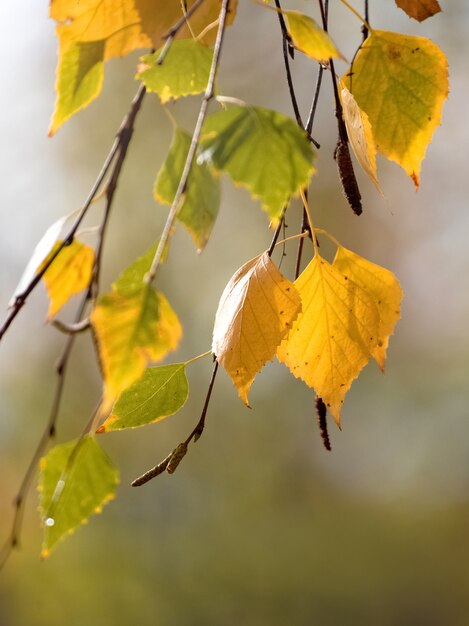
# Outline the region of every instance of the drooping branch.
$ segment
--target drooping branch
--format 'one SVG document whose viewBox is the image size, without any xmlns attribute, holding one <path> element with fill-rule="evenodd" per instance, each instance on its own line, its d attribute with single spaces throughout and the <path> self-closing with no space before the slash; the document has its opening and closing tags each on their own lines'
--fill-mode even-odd
<svg viewBox="0 0 469 626">
<path fill-rule="evenodd" d="M 211 67 L 206 89 L 203 97 L 194 131 L 182 174 L 167 219 L 150 269 L 146 278 L 149 285 L 154 279 L 173 227 L 177 215 L 181 207 L 186 189 L 190 173 L 197 149 L 203 124 L 207 113 L 209 102 L 214 96 L 214 86 L 219 64 L 230 0 L 222 0 L 221 8 L 218 21 L 218 27 Z"/>
<path fill-rule="evenodd" d="M 139 111 L 146 91 L 142 84 L 138 90 L 132 102 L 130 110 L 123 120 L 116 135 L 114 142 L 92 187 L 78 215 L 70 229 L 62 241 L 30 282 L 23 292 L 17 296 L 0 330 L 0 341 L 26 302 L 28 297 L 40 281 L 48 269 L 53 263 L 65 247 L 71 244 L 78 229 L 99 191 L 116 158 L 115 176 L 110 175 L 115 187 L 132 136 L 135 119 Z"/>
<path fill-rule="evenodd" d="M 12 550 L 19 546 L 24 509 L 26 498 L 37 468 L 38 463 L 50 441 L 55 435 L 65 381 L 68 364 L 75 340 L 75 334 L 71 334 L 67 340 L 55 366 L 57 381 L 49 418 L 26 471 L 18 491 L 14 499 L 14 512 L 12 525 L 9 537 L 6 541 L 0 553 L 0 571 L 5 564 Z M 76 324 L 80 323 L 85 312 L 89 299 L 89 290 L 83 298 L 79 306 L 75 319 Z"/>
</svg>

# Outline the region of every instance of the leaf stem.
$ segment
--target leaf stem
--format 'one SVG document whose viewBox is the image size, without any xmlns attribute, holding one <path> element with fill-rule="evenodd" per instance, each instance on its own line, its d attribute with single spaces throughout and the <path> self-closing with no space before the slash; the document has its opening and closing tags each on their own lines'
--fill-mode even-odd
<svg viewBox="0 0 469 626">
<path fill-rule="evenodd" d="M 213 57 L 208 81 L 205 93 L 202 101 L 182 175 L 167 218 L 152 264 L 150 269 L 145 279 L 149 285 L 154 279 L 164 251 L 172 230 L 177 214 L 183 202 L 190 173 L 195 156 L 199 141 L 203 124 L 206 116 L 209 103 L 214 96 L 214 85 L 218 69 L 229 5 L 230 0 L 222 0 L 222 4 L 219 17 L 219 22 Z"/>
<path fill-rule="evenodd" d="M 304 238 L 308 236 L 309 236 L 309 231 L 306 232 L 298 233 L 294 235 L 285 238 L 281 240 L 276 242 L 275 246 L 278 246 L 284 244 L 289 241 Z"/>
<path fill-rule="evenodd" d="M 212 354 L 212 351 L 211 350 L 192 358 L 185 362 L 185 366 L 189 365 L 198 360 L 206 357 Z"/>
<path fill-rule="evenodd" d="M 367 19 L 363 18 L 358 11 L 351 6 L 347 0 L 340 0 L 362 23 L 368 31 L 373 32 L 371 28 L 368 23 Z"/>
<path fill-rule="evenodd" d="M 332 235 L 327 231 L 325 229 L 319 228 L 315 228 L 314 232 L 322 234 L 329 238 L 336 246 L 341 247 L 342 247 L 339 241 Z"/>
</svg>

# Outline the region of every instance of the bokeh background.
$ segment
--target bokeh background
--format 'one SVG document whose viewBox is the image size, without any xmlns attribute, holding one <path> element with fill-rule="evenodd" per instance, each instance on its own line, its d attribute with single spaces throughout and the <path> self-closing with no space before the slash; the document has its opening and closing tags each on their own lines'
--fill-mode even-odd
<svg viewBox="0 0 469 626">
<path fill-rule="evenodd" d="M 39 561 L 41 534 L 34 488 L 29 496 L 21 549 L 14 553 L 0 577 L 0 626 L 123 625 L 200 626 L 354 625 L 358 624 L 463 626 L 469 623 L 469 357 L 469 289 L 467 125 L 469 11 L 463 2 L 441 0 L 445 11 L 419 26 L 389 2 L 369 2 L 374 27 L 430 37 L 446 51 L 450 66 L 451 95 L 423 166 L 421 191 L 416 193 L 410 180 L 393 163 L 378 160 L 384 200 L 359 172 L 365 214 L 354 217 L 342 196 L 332 155 L 337 136 L 329 77 L 327 73 L 314 133 L 322 147 L 311 194 L 316 225 L 329 229 L 344 245 L 397 273 L 405 293 L 401 319 L 391 343 L 385 376 L 370 362 L 346 398 L 342 433 L 330 424 L 333 453 L 323 450 L 316 426 L 312 393 L 277 363 L 267 365 L 250 392 L 253 411 L 244 409 L 225 373 L 220 372 L 203 437 L 190 450 L 174 477 L 164 475 L 141 489 L 131 489 L 130 480 L 165 456 L 189 431 L 199 416 L 211 370 L 210 360 L 200 361 L 189 369 L 191 396 L 183 412 L 158 424 L 101 438 L 100 442 L 123 473 L 117 499 L 57 548 L 48 561 Z M 54 139 L 47 139 L 48 121 L 53 108 L 56 43 L 46 1 L 0 2 L 2 96 L 0 107 L 0 303 L 4 310 L 35 244 L 52 221 L 82 204 L 136 88 L 133 76 L 138 55 L 108 63 L 102 98 L 67 123 Z M 0 540 L 8 536 L 12 517 L 12 500 L 46 421 L 55 383 L 53 365 L 65 339 L 45 324 L 46 300 L 42 287 L 37 290 L 0 345 Z M 187 359 L 209 349 L 216 302 L 229 278 L 241 264 L 267 247 L 270 240 L 266 217 L 246 193 L 223 180 L 223 207 L 207 249 L 197 256 L 187 233 L 179 227 L 158 282 L 184 323 L 185 335 L 179 351 L 170 360 Z M 144 103 L 119 187 L 107 240 L 103 286 L 159 237 L 167 210 L 152 200 L 152 184 L 171 139 L 171 124 L 155 96 L 149 96 Z M 280 33 L 275 14 L 247 0 L 241 0 L 236 24 L 227 33 L 219 83 L 221 92 L 292 114 L 282 63 Z M 57 432 L 59 442 L 76 437 L 100 394 L 100 383 L 90 340 L 80 336 L 73 356 Z M 360 23 L 337 2 L 331 5 L 331 32 L 349 60 L 360 40 Z M 314 91 L 316 67 L 299 53 L 292 67 L 304 116 Z M 170 107 L 177 120 L 190 131 L 197 113 L 197 97 Z M 297 230 L 301 211 L 297 204 L 288 213 L 289 234 Z M 316 3 L 297 0 L 284 5 L 316 14 Z M 285 271 L 293 265 L 294 247 L 286 249 Z M 99 222 L 100 205 L 92 210 L 88 226 Z"/>
</svg>

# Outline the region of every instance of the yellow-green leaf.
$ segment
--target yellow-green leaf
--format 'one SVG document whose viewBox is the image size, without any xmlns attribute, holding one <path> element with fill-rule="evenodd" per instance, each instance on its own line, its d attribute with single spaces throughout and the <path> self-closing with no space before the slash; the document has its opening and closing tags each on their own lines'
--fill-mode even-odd
<svg viewBox="0 0 469 626">
<path fill-rule="evenodd" d="M 356 158 L 365 172 L 379 191 L 382 192 L 377 176 L 376 165 L 376 148 L 371 126 L 367 114 L 360 109 L 353 96 L 347 88 L 342 87 L 340 92 L 344 119 L 349 140 Z"/>
<path fill-rule="evenodd" d="M 221 192 L 219 179 L 214 177 L 206 164 L 194 162 L 192 166 L 188 181 L 187 188 L 182 205 L 177 215 L 177 219 L 187 228 L 199 250 L 204 248 L 209 238 L 219 210 Z M 173 201 L 185 164 L 191 141 L 191 136 L 180 128 L 176 128 L 169 152 L 157 176 L 154 186 L 154 193 L 155 199 L 162 203 L 170 205 Z"/>
<path fill-rule="evenodd" d="M 216 316 L 213 337 L 212 350 L 219 362 L 227 371 L 231 377 L 241 399 L 248 406 L 248 393 L 256 375 L 262 368 L 266 362 L 273 358 L 281 341 L 288 333 L 301 308 L 300 298 L 293 284 L 283 277 L 266 252 L 265 253 L 242 266 L 231 279 L 222 294 Z"/>
<path fill-rule="evenodd" d="M 158 243 L 157 242 L 147 250 L 143 255 L 138 257 L 124 270 L 121 273 L 112 285 L 112 289 L 117 292 L 122 296 L 131 296 L 140 292 L 144 286 L 144 282 L 145 276 L 149 271 L 157 249 Z"/>
<path fill-rule="evenodd" d="M 390 337 L 393 333 L 395 325 L 400 318 L 400 306 L 403 295 L 399 282 L 393 273 L 385 268 L 375 264 L 347 249 L 339 246 L 333 265 L 337 269 L 345 276 L 365 291 L 373 300 L 378 308 L 380 319 L 376 346 L 372 349 L 372 354 L 383 372 L 386 359 L 386 353 Z"/>
<path fill-rule="evenodd" d="M 52 264 L 46 271 L 43 277 L 50 301 L 48 313 L 48 319 L 52 319 L 71 297 L 89 286 L 92 275 L 94 259 L 94 252 L 91 247 L 75 239 L 70 245 L 63 248 Z M 61 243 L 57 242 L 41 266 L 45 264 Z"/>
<path fill-rule="evenodd" d="M 200 145 L 199 163 L 207 162 L 217 171 L 226 171 L 234 182 L 249 189 L 253 197 L 260 199 L 263 207 L 274 222 L 278 221 L 291 196 L 295 195 L 308 184 L 310 177 L 314 172 L 314 152 L 305 132 L 291 119 L 284 115 L 275 111 L 259 107 L 245 106 L 231 106 L 226 109 L 208 116 L 203 127 Z"/>
<path fill-rule="evenodd" d="M 77 42 L 70 45 L 60 57 L 57 69 L 56 88 L 57 97 L 54 112 L 49 129 L 49 137 L 54 134 L 62 124 L 74 114 L 85 107 L 98 96 L 102 88 L 104 76 L 104 42 L 99 40 L 94 42 Z"/>
<path fill-rule="evenodd" d="M 188 397 L 188 385 L 185 370 L 185 362 L 147 368 L 141 378 L 135 382 L 121 394 L 114 406 L 111 414 L 98 429 L 100 433 L 129 428 L 133 428 L 158 421 L 179 411 L 185 403 Z"/>
<path fill-rule="evenodd" d="M 131 295 L 125 296 L 114 290 L 101 296 L 91 314 L 90 318 L 97 338 L 101 363 L 104 377 L 104 394 L 103 409 L 108 408 L 121 393 L 142 375 L 149 361 L 157 362 L 178 346 L 182 331 L 178 318 L 164 296 L 150 287 L 144 287 Z"/>
<path fill-rule="evenodd" d="M 421 22 L 441 11 L 441 8 L 437 0 L 395 0 L 397 6 L 406 12 L 407 15 Z"/>
<path fill-rule="evenodd" d="M 292 373 L 314 389 L 323 400 L 338 424 L 344 398 L 353 381 L 368 361 L 377 343 L 380 322 L 378 309 L 370 296 L 358 285 L 349 280 L 336 268 L 317 254 L 294 283 L 302 300 L 302 311 L 294 323 L 290 333 L 280 346 L 277 355 L 279 360 L 285 363 Z"/>
<path fill-rule="evenodd" d="M 374 31 L 363 44 L 349 71 L 342 79 L 345 85 L 353 95 L 359 106 L 368 116 L 377 148 L 383 155 L 399 164 L 412 179 L 418 189 L 422 160 L 436 128 L 440 123 L 443 103 L 448 94 L 448 74 L 446 57 L 438 47 L 428 39 L 383 31 Z"/>
<path fill-rule="evenodd" d="M 40 501 L 39 508 L 44 527 L 44 536 L 41 556 L 47 557 L 55 544 L 65 536 L 73 532 L 77 526 L 86 523 L 90 515 L 101 512 L 103 506 L 114 497 L 119 480 L 119 473 L 105 453 L 101 449 L 93 437 L 88 436 L 79 441 L 73 441 L 56 446 L 40 461 L 39 492 Z"/>
<path fill-rule="evenodd" d="M 343 57 L 328 34 L 317 23 L 314 19 L 297 11 L 283 11 L 283 15 L 287 18 L 287 27 L 294 46 L 303 53 L 321 63 L 326 63 L 330 58 Z"/>
<path fill-rule="evenodd" d="M 115 57 L 122 57 L 136 49 L 149 48 L 159 48 L 163 42 L 162 36 L 183 16 L 183 5 L 177 0 L 50 0 L 50 16 L 58 23 L 56 33 L 59 40 L 59 58 L 56 83 L 57 93 L 56 105 L 49 131 L 51 135 L 72 115 L 88 104 L 100 94 L 103 77 L 103 62 Z M 176 39 L 191 39 L 205 31 L 200 42 L 206 45 L 213 45 L 216 35 L 216 23 L 220 10 L 220 0 L 205 0 L 176 35 Z M 227 25 L 231 24 L 236 14 L 237 0 L 230 1 L 230 12 L 227 19 Z M 188 0 L 185 4 L 190 8 L 196 0 Z"/>
<path fill-rule="evenodd" d="M 174 41 L 160 66 L 156 64 L 161 52 L 161 49 L 154 53 L 142 57 L 138 73 L 136 77 L 142 81 L 148 91 L 158 93 L 162 103 L 185 96 L 198 94 L 206 90 L 214 51 L 193 40 Z"/>
</svg>

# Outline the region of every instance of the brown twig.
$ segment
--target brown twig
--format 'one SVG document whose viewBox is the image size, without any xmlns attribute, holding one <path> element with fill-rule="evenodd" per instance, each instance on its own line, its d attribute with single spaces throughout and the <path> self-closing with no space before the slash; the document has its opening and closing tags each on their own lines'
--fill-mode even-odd
<svg viewBox="0 0 469 626">
<path fill-rule="evenodd" d="M 57 422 L 63 391 L 68 363 L 75 339 L 75 334 L 71 334 L 68 338 L 55 367 L 57 378 L 57 382 L 51 409 L 47 423 L 23 478 L 19 489 L 14 499 L 14 515 L 10 535 L 4 545 L 0 554 L 0 571 L 5 564 L 12 550 L 19 545 L 24 509 L 25 499 L 35 473 L 37 465 L 49 442 L 55 435 Z M 81 320 L 89 299 L 89 292 L 87 292 L 79 306 L 75 319 L 77 324 Z"/>
<path fill-rule="evenodd" d="M 132 135 L 133 123 L 140 107 L 145 93 L 145 88 L 142 84 L 138 90 L 129 112 L 124 118 L 116 135 L 114 142 L 94 183 L 75 221 L 61 243 L 57 247 L 33 278 L 23 292 L 16 297 L 8 315 L 0 329 L 0 341 L 26 302 L 28 297 L 40 281 L 47 270 L 65 247 L 71 244 L 78 229 L 100 189 L 116 157 L 121 166 L 127 150 L 129 141 Z"/>
<path fill-rule="evenodd" d="M 134 480 L 131 485 L 135 487 L 142 486 L 165 471 L 171 474 L 175 471 L 180 462 L 186 454 L 191 441 L 196 442 L 202 434 L 204 429 L 206 416 L 218 370 L 218 362 L 214 356 L 214 364 L 203 408 L 199 419 L 196 425 L 184 442 L 181 442 L 168 456 L 155 466 Z"/>
</svg>

